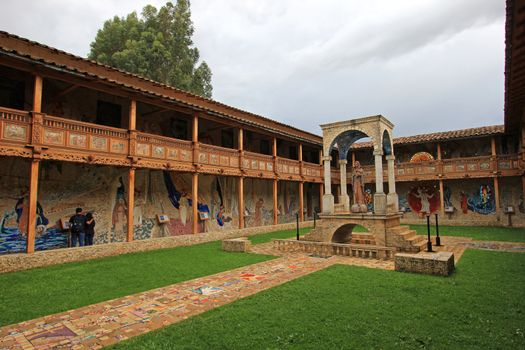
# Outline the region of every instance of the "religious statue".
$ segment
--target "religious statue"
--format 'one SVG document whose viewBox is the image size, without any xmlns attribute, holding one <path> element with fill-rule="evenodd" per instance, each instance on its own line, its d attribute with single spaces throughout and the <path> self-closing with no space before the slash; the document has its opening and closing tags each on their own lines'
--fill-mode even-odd
<svg viewBox="0 0 525 350">
<path fill-rule="evenodd" d="M 367 207 L 365 199 L 364 182 L 364 172 L 360 165 L 359 161 L 355 161 L 352 171 L 352 178 L 353 200 L 353 204 L 351 207 L 351 211 L 355 213 L 367 213 Z"/>
</svg>

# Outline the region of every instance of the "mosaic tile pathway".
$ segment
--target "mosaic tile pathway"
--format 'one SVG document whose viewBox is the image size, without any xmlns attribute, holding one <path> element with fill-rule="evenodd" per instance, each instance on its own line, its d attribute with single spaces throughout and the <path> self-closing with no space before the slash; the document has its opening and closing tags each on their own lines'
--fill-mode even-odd
<svg viewBox="0 0 525 350">
<path fill-rule="evenodd" d="M 171 324 L 220 306 L 325 268 L 334 264 L 346 264 L 393 270 L 395 264 L 391 261 L 345 257 L 317 258 L 298 253 L 285 255 L 273 260 L 252 265 L 120 298 L 0 328 L 0 349 L 98 349 L 118 342 Z M 469 244 L 478 243 L 470 239 L 446 237 L 442 239 L 446 245 L 439 250 L 446 250 L 455 252 L 457 262 Z M 254 253 L 279 255 L 283 254 L 274 250 L 271 242 L 254 246 Z M 494 249 L 525 249 L 525 244 L 506 244 L 494 242 L 482 242 Z"/>
</svg>

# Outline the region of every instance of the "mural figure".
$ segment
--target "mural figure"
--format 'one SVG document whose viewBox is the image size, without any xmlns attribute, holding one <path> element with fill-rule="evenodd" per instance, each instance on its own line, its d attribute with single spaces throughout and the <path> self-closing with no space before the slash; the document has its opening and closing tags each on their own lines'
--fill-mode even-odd
<svg viewBox="0 0 525 350">
<path fill-rule="evenodd" d="M 189 200 L 188 199 L 186 190 L 183 189 L 183 190 L 180 195 L 179 202 L 179 214 L 180 220 L 183 226 L 185 226 L 187 222 L 187 216 L 189 204 Z"/>
<path fill-rule="evenodd" d="M 477 213 L 484 215 L 495 213 L 495 205 L 491 189 L 489 185 L 481 185 L 477 195 L 475 194 L 471 197 L 467 199 L 467 205 L 468 209 Z"/>
<path fill-rule="evenodd" d="M 467 203 L 468 199 L 466 193 L 463 191 L 461 191 L 460 195 L 460 199 L 461 207 L 463 214 L 467 214 L 468 212 L 468 205 Z"/>
<path fill-rule="evenodd" d="M 439 197 L 435 188 L 431 188 L 426 186 L 418 186 L 411 189 L 407 196 L 408 202 L 410 207 L 413 211 L 422 215 L 428 215 L 433 213 L 437 211 L 439 207 Z"/>
<path fill-rule="evenodd" d="M 417 152 L 410 158 L 410 162 L 413 163 L 421 162 L 430 161 L 434 160 L 434 158 L 430 153 L 426 152 Z"/>
<path fill-rule="evenodd" d="M 445 207 L 453 207 L 453 206 L 451 198 L 452 193 L 450 187 L 446 186 L 444 186 L 444 203 Z"/>
<path fill-rule="evenodd" d="M 256 202 L 255 207 L 254 225 L 257 226 L 261 226 L 262 224 L 263 212 L 263 208 L 264 202 L 262 198 L 258 198 L 260 199 Z"/>
<path fill-rule="evenodd" d="M 14 210 L 16 214 L 16 220 L 18 229 L 22 235 L 27 235 L 28 211 L 26 206 L 29 194 L 28 190 L 26 189 L 21 192 L 21 196 L 17 200 Z M 40 234 L 44 233 L 48 224 L 49 224 L 49 220 L 44 216 L 44 212 L 42 207 L 38 201 L 37 204 L 37 212 L 36 219 L 37 233 Z"/>
<path fill-rule="evenodd" d="M 123 237 L 124 235 L 127 217 L 127 207 L 123 198 L 119 198 L 113 210 L 112 219 L 113 230 L 116 237 Z"/>
<path fill-rule="evenodd" d="M 143 221 L 143 206 L 146 202 L 142 196 L 142 192 L 139 188 L 135 188 L 135 205 L 133 209 L 133 223 L 135 227 L 139 227 L 142 225 Z"/>
<path fill-rule="evenodd" d="M 353 204 L 351 207 L 351 211 L 356 213 L 363 212 L 367 212 L 367 207 L 365 198 L 364 183 L 364 172 L 360 165 L 360 161 L 355 161 L 352 172 L 352 178 L 353 200 Z"/>
</svg>

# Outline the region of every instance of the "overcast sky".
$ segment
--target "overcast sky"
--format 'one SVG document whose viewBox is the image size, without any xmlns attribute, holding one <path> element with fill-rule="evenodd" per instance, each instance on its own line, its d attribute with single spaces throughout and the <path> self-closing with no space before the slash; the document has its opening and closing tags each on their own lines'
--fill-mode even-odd
<svg viewBox="0 0 525 350">
<path fill-rule="evenodd" d="M 399 136 L 503 123 L 504 63 L 504 30 L 505 2 L 501 0 L 311 0 L 192 0 L 192 18 L 196 29 L 194 42 L 213 71 L 213 98 L 221 102 L 320 134 L 319 124 L 369 115 L 383 114 L 395 124 L 394 135 Z M 89 45 L 105 21 L 115 15 L 123 16 L 132 11 L 140 12 L 144 5 L 152 4 L 160 8 L 166 1 L 148 0 L 77 0 L 1 0 L 0 5 L 0 29 L 85 57 L 89 51 Z"/>
</svg>

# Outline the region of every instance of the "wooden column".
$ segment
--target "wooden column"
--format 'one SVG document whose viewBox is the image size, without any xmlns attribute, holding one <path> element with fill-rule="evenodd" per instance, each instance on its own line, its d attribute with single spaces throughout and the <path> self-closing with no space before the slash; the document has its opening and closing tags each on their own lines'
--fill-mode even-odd
<svg viewBox="0 0 525 350">
<path fill-rule="evenodd" d="M 32 159 L 30 167 L 30 182 L 29 191 L 28 206 L 23 210 L 28 210 L 27 234 L 26 249 L 26 253 L 33 253 L 35 250 L 36 219 L 37 209 L 38 183 L 39 169 L 40 159 Z"/>
<path fill-rule="evenodd" d="M 198 138 L 199 130 L 199 119 L 198 114 L 196 111 L 193 116 L 192 135 L 193 155 L 193 165 L 196 167 L 198 164 L 198 158 L 199 142 Z M 195 169 L 196 171 L 199 169 Z"/>
<path fill-rule="evenodd" d="M 279 180 L 275 179 L 273 181 L 273 224 L 276 225 L 278 224 L 278 181 Z"/>
<path fill-rule="evenodd" d="M 443 216 L 445 213 L 444 193 L 444 186 L 443 179 L 439 179 L 439 183 L 440 201 L 440 211 Z"/>
<path fill-rule="evenodd" d="M 241 229 L 245 227 L 244 206 L 245 208 L 244 201 L 244 177 L 242 176 L 238 178 L 238 198 L 239 228 Z M 243 129 L 239 128 L 238 140 L 239 160 L 239 166 L 242 173 L 243 170 L 244 140 L 244 136 Z"/>
<path fill-rule="evenodd" d="M 135 182 L 135 168 L 129 168 L 128 181 L 128 186 L 127 209 L 127 242 L 133 241 L 134 237 L 134 204 Z"/>
<path fill-rule="evenodd" d="M 437 160 L 442 160 L 441 145 L 439 142 L 437 145 Z"/>
<path fill-rule="evenodd" d="M 243 178 L 242 176 L 238 178 L 238 202 L 239 222 L 239 228 L 242 228 L 241 229 L 245 227 L 244 208 L 244 176 Z"/>
<path fill-rule="evenodd" d="M 128 125 L 129 125 L 128 129 L 131 130 L 136 130 L 136 109 L 137 109 L 135 100 L 131 100 L 130 102 L 129 111 L 129 118 Z"/>
<path fill-rule="evenodd" d="M 43 79 L 40 75 L 35 75 L 34 85 L 33 98 L 33 111 L 36 112 L 40 113 L 41 112 L 42 102 L 42 97 Z"/>
<path fill-rule="evenodd" d="M 496 209 L 496 213 L 499 213 L 500 211 L 500 203 L 499 184 L 499 180 L 497 176 L 495 177 L 494 178 L 494 190 Z"/>
<path fill-rule="evenodd" d="M 491 137 L 491 154 L 494 166 L 494 192 L 496 209 L 496 213 L 500 213 L 500 205 L 499 184 L 498 174 L 497 163 L 497 154 L 496 141 L 495 137 Z"/>
<path fill-rule="evenodd" d="M 27 221 L 27 229 L 26 252 L 32 254 L 35 250 L 36 222 L 38 190 L 38 183 L 40 159 L 38 158 L 33 158 L 30 165 L 29 190 L 28 202 L 26 208 L 23 209 L 28 211 Z M 43 79 L 40 75 L 35 75 L 34 79 L 33 102 L 33 112 L 41 113 L 42 105 L 42 97 Z"/>
<path fill-rule="evenodd" d="M 193 234 L 199 233 L 199 226 L 198 205 L 198 172 L 197 174 L 196 172 L 192 174 L 192 230 Z"/>
<path fill-rule="evenodd" d="M 351 161 L 352 169 L 355 163 L 355 152 L 351 152 Z"/>
<path fill-rule="evenodd" d="M 304 193 L 304 184 L 301 180 L 301 182 L 299 182 L 299 218 L 302 223 L 304 220 L 304 197 L 303 199 Z"/>
</svg>

